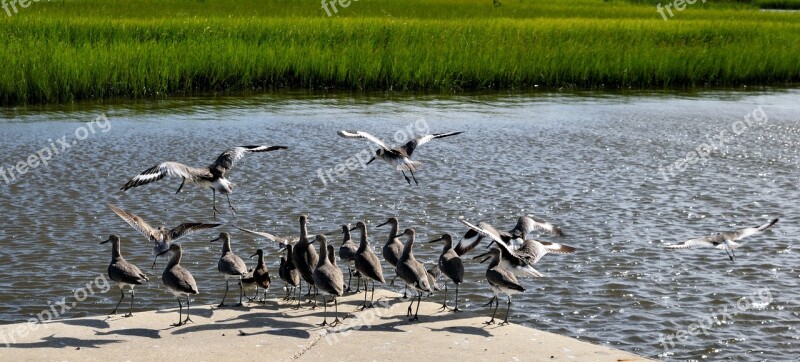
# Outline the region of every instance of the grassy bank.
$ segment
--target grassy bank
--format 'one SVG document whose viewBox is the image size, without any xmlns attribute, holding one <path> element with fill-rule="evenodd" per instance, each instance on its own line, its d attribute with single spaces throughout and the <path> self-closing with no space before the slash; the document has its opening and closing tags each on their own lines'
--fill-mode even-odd
<svg viewBox="0 0 800 362">
<path fill-rule="evenodd" d="M 77 99 L 120 97 L 150 97 L 159 95 L 292 88 L 312 89 L 456 91 L 478 89 L 514 89 L 570 87 L 647 88 L 781 84 L 800 81 L 800 14 L 764 12 L 745 4 L 694 4 L 665 21 L 652 4 L 596 0 L 505 0 L 497 7 L 489 0 L 359 0 L 328 17 L 318 1 L 254 0 L 219 1 L 149 0 L 122 2 L 114 0 L 57 0 L 34 2 L 9 17 L 0 12 L 0 65 L 0 103 L 65 102 Z"/>
</svg>

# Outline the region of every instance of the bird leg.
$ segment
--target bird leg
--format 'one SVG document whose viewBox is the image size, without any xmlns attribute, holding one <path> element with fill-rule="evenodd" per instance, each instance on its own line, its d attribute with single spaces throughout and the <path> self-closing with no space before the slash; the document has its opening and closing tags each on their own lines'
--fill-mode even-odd
<svg viewBox="0 0 800 362">
<path fill-rule="evenodd" d="M 183 324 L 182 319 L 182 306 L 180 298 L 176 296 L 177 301 L 178 299 L 179 305 L 179 319 L 178 323 L 174 324 L 171 325 L 173 326 L 180 326 Z"/>
<path fill-rule="evenodd" d="M 456 284 L 456 289 L 455 304 L 455 308 L 451 311 L 454 312 L 461 312 L 461 311 L 458 307 L 458 298 L 459 288 L 459 284 Z"/>
<path fill-rule="evenodd" d="M 229 206 L 231 213 L 234 218 L 236 217 L 236 211 L 234 207 L 232 205 L 229 196 L 229 194 L 225 193 Z"/>
<path fill-rule="evenodd" d="M 185 320 L 182 322 L 185 324 L 189 322 L 195 323 L 194 322 L 194 321 L 190 319 L 190 297 L 191 296 L 187 295 L 187 316 Z"/>
<path fill-rule="evenodd" d="M 360 291 L 361 283 L 361 275 L 360 272 L 357 276 L 358 280 L 357 284 L 357 288 L 355 292 L 355 293 L 359 293 Z"/>
<path fill-rule="evenodd" d="M 401 172 L 403 175 L 405 179 L 408 183 L 410 186 L 411 184 L 411 179 L 407 176 L 406 175 L 404 172 L 404 171 L 401 170 Z"/>
<path fill-rule="evenodd" d="M 226 298 L 228 290 L 228 282 L 226 278 L 225 284 L 226 282 L 226 287 L 224 295 L 222 301 L 218 306 L 219 307 L 223 307 L 225 306 L 224 301 Z"/>
<path fill-rule="evenodd" d="M 350 288 L 352 276 L 352 271 L 348 265 L 348 275 L 349 275 L 347 287 L 345 291 L 346 292 L 350 292 L 351 290 L 351 286 Z"/>
<path fill-rule="evenodd" d="M 499 324 L 501 326 L 508 324 L 509 324 L 508 319 L 509 314 L 510 310 L 511 300 L 510 294 L 508 297 L 507 308 L 507 312 L 504 321 Z"/>
<path fill-rule="evenodd" d="M 325 297 L 323 294 L 323 298 L 324 312 L 323 311 L 324 320 L 322 324 L 319 324 L 319 326 L 326 326 L 327 324 L 327 318 L 326 314 L 327 306 Z"/>
<path fill-rule="evenodd" d="M 410 172 L 414 181 L 417 184 L 415 185 L 419 185 L 419 183 L 415 177 L 414 172 L 413 174 L 413 170 L 410 170 Z"/>
<path fill-rule="evenodd" d="M 115 308 L 110 314 L 111 315 L 115 315 L 117 314 L 117 310 L 119 306 L 124 298 L 124 292 L 122 288 L 120 288 L 121 296 L 121 297 L 118 303 Z"/>
<path fill-rule="evenodd" d="M 130 317 L 133 315 L 132 312 L 132 308 L 135 296 L 135 292 L 133 288 L 131 288 L 131 301 L 130 305 L 129 312 L 125 317 Z"/>
<path fill-rule="evenodd" d="M 440 310 L 447 310 L 451 309 L 447 306 L 447 293 L 448 289 L 446 281 L 445 283 L 445 288 L 444 299 L 442 305 L 439 309 Z"/>
<path fill-rule="evenodd" d="M 370 300 L 370 308 L 372 308 L 374 304 L 373 305 L 374 297 L 375 288 L 374 283 L 375 283 L 373 279 L 372 284 L 372 288 Z"/>
<path fill-rule="evenodd" d="M 492 318 L 490 321 L 486 322 L 483 324 L 490 325 L 495 323 L 495 316 L 499 305 L 499 301 L 496 297 L 496 296 L 491 299 L 495 301 L 495 309 L 493 313 Z"/>
<path fill-rule="evenodd" d="M 240 290 L 240 294 L 239 303 L 234 306 L 239 307 L 243 306 L 242 300 L 243 294 L 243 286 L 241 281 L 241 277 L 240 276 L 239 286 Z M 257 296 L 257 290 L 256 292 L 256 298 Z"/>
<path fill-rule="evenodd" d="M 221 211 L 217 209 L 216 204 L 215 198 L 216 192 L 216 188 L 215 190 L 212 186 L 212 199 L 213 219 L 217 220 L 216 219 L 216 213 L 218 213 L 222 214 L 222 212 Z"/>
<path fill-rule="evenodd" d="M 335 320 L 329 325 L 332 327 L 337 325 L 341 322 L 338 317 L 338 301 L 334 296 L 335 310 Z"/>
<path fill-rule="evenodd" d="M 483 307 L 485 307 L 489 306 L 495 301 L 496 297 L 497 296 L 493 296 L 488 303 L 484 304 Z"/>
<path fill-rule="evenodd" d="M 418 313 L 421 302 L 422 291 L 417 291 L 418 296 L 417 297 L 417 306 L 416 311 L 414 317 L 409 321 L 417 321 L 418 319 Z M 413 297 L 412 300 L 413 302 Z"/>
<path fill-rule="evenodd" d="M 182 178 L 182 182 L 176 192 L 176 194 L 180 193 L 184 185 L 186 179 L 184 178 Z"/>
</svg>

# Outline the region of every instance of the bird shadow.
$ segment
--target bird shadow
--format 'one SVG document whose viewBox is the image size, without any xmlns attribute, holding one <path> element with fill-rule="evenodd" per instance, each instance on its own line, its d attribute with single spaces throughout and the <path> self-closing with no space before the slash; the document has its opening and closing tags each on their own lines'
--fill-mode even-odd
<svg viewBox="0 0 800 362">
<path fill-rule="evenodd" d="M 144 328 L 130 328 L 126 329 L 114 330 L 106 332 L 94 331 L 96 336 L 106 336 L 113 335 L 130 336 L 144 337 L 146 338 L 157 339 L 161 338 L 159 330 L 150 329 Z"/>
<path fill-rule="evenodd" d="M 59 323 L 66 325 L 85 327 L 89 327 L 95 329 L 106 329 L 110 328 L 110 323 L 109 325 L 108 320 L 113 318 L 112 316 L 108 316 L 105 320 L 91 319 L 67 319 L 59 321 Z"/>
<path fill-rule="evenodd" d="M 212 318 L 214 314 L 215 308 L 203 308 L 198 307 L 190 309 L 191 316 L 196 316 L 208 318 Z M 173 309 L 166 310 L 158 310 L 154 312 L 158 314 L 163 314 L 167 313 L 171 314 L 180 312 Z M 187 313 L 184 306 L 184 308 L 183 314 Z"/>
<path fill-rule="evenodd" d="M 39 348 L 66 348 L 70 347 L 79 348 L 99 348 L 104 345 L 123 342 L 122 340 L 87 339 L 74 338 L 70 337 L 56 337 L 55 335 L 51 335 L 43 338 L 38 342 L 22 343 L 13 343 L 8 346 L 11 348 L 32 349 Z"/>
<path fill-rule="evenodd" d="M 269 313 L 245 313 L 229 319 L 218 321 L 212 324 L 193 325 L 174 330 L 172 334 L 178 335 L 203 331 L 216 330 L 255 329 L 267 327 L 270 329 L 257 332 L 240 332 L 240 335 L 249 335 L 266 334 L 302 338 L 309 338 L 310 334 L 307 330 L 309 326 L 308 324 L 284 320 L 275 319 Z"/>
<path fill-rule="evenodd" d="M 452 333 L 473 335 L 485 337 L 491 337 L 494 335 L 488 331 L 485 327 L 461 326 L 449 326 L 451 327 L 437 328 L 431 328 L 425 327 L 434 332 L 447 332 Z"/>
</svg>

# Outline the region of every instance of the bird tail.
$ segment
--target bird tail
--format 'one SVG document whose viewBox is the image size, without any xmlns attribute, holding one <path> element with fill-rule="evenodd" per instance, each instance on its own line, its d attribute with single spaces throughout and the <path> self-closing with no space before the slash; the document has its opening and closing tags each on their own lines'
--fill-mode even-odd
<svg viewBox="0 0 800 362">
<path fill-rule="evenodd" d="M 397 165 L 397 170 L 402 171 L 415 171 L 421 167 L 422 163 L 418 161 L 417 161 L 408 160 L 404 162 Z"/>
</svg>

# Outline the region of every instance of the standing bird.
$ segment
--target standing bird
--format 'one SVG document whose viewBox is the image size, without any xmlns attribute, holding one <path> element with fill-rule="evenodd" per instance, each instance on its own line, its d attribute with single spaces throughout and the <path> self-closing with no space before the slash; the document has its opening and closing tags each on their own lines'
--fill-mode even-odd
<svg viewBox="0 0 800 362">
<path fill-rule="evenodd" d="M 398 261 L 397 268 L 397 273 L 405 282 L 416 290 L 417 294 L 417 308 L 413 318 L 408 319 L 413 321 L 418 320 L 418 312 L 421 301 L 422 292 L 432 293 L 433 289 L 429 281 L 428 274 L 423 264 L 416 260 L 413 254 L 412 250 L 415 239 L 415 233 L 414 229 L 409 228 L 404 231 L 403 235 L 408 236 L 408 241 L 405 243 L 403 252 Z M 407 316 L 411 316 L 413 301 L 413 297 L 407 311 Z"/>
<path fill-rule="evenodd" d="M 216 208 L 215 193 L 220 192 L 226 196 L 231 212 L 235 217 L 235 210 L 230 201 L 229 196 L 235 185 L 225 178 L 226 174 L 233 166 L 246 153 L 266 152 L 288 148 L 284 146 L 263 146 L 241 146 L 229 148 L 218 157 L 215 162 L 205 167 L 192 167 L 176 162 L 163 162 L 144 171 L 140 174 L 130 179 L 126 184 L 121 187 L 122 191 L 135 187 L 157 181 L 167 176 L 176 176 L 182 178 L 182 182 L 175 194 L 179 193 L 186 182 L 193 183 L 203 188 L 208 187 L 213 190 L 213 215 L 215 219 L 217 212 L 222 213 Z"/>
<path fill-rule="evenodd" d="M 365 279 L 365 297 L 361 309 L 372 307 L 372 301 L 374 297 L 374 282 L 378 281 L 385 284 L 385 280 L 382 271 L 382 267 L 379 260 L 372 250 L 369 244 L 366 226 L 364 222 L 359 221 L 352 230 L 359 229 L 360 233 L 360 243 L 355 256 L 355 266 L 359 273 L 366 278 L 372 279 L 372 296 L 369 307 L 367 304 L 367 297 L 368 289 L 366 284 L 368 279 Z"/>
<path fill-rule="evenodd" d="M 260 287 L 264 289 L 264 296 L 262 300 L 265 304 L 267 297 L 267 292 L 270 286 L 271 282 L 268 270 L 264 261 L 264 253 L 262 249 L 257 249 L 255 254 L 251 255 L 251 258 L 257 256 L 258 256 L 258 262 L 256 267 L 253 271 L 252 277 L 256 286 L 256 290 L 255 297 L 258 298 L 258 288 Z"/>
<path fill-rule="evenodd" d="M 773 219 L 772 221 L 758 226 L 739 229 L 731 232 L 722 232 L 715 235 L 693 239 L 678 243 L 665 245 L 664 247 L 670 249 L 685 249 L 703 247 L 712 247 L 725 250 L 731 261 L 735 261 L 735 255 L 734 250 L 741 246 L 737 241 L 752 235 L 758 234 L 770 228 L 777 223 L 780 219 Z"/>
<path fill-rule="evenodd" d="M 163 226 L 155 229 L 135 214 L 125 211 L 109 203 L 109 206 L 116 214 L 137 231 L 154 243 L 153 252 L 156 256 L 169 249 L 172 242 L 182 237 L 198 231 L 217 227 L 222 224 L 190 223 L 183 223 L 176 227 L 170 230 Z"/>
<path fill-rule="evenodd" d="M 124 289 L 126 286 L 130 286 L 131 302 L 129 312 L 125 317 L 132 317 L 132 308 L 135 295 L 134 286 L 139 285 L 148 280 L 147 276 L 136 266 L 126 261 L 121 255 L 120 240 L 119 235 L 113 234 L 108 239 L 100 243 L 101 244 L 112 242 L 112 259 L 107 271 L 109 276 L 112 281 L 117 282 L 121 293 L 121 297 L 115 308 L 111 313 L 115 315 L 118 308 L 125 296 Z"/>
<path fill-rule="evenodd" d="M 519 217 L 516 226 L 507 232 L 497 232 L 507 244 L 519 246 L 527 235 L 535 231 L 544 231 L 549 233 L 553 236 L 561 237 L 565 235 L 561 229 L 548 221 L 532 215 Z M 484 236 L 474 230 L 470 229 L 464 235 L 460 241 L 454 248 L 459 255 L 463 255 L 474 248 L 480 243 Z"/>
<path fill-rule="evenodd" d="M 170 251 L 172 252 L 172 256 L 169 261 L 162 275 L 162 281 L 179 302 L 179 320 L 177 324 L 173 324 L 173 326 L 180 326 L 189 322 L 194 322 L 190 318 L 190 295 L 195 295 L 199 293 L 195 280 L 189 271 L 183 268 L 180 264 L 182 254 L 182 250 L 180 244 L 170 244 L 169 249 L 159 253 L 162 255 Z M 187 315 L 186 319 L 182 321 L 182 306 L 180 298 L 183 294 L 187 296 Z"/>
<path fill-rule="evenodd" d="M 403 244 L 398 235 L 399 223 L 398 219 L 394 217 L 390 217 L 387 221 L 381 224 L 377 225 L 377 227 L 381 227 L 385 225 L 390 224 L 391 227 L 388 240 L 382 248 L 382 254 L 385 260 L 395 269 L 396 265 L 403 250 Z M 391 285 L 394 285 L 394 280 L 397 276 L 395 272 L 395 276 L 392 278 Z"/>
<path fill-rule="evenodd" d="M 353 272 L 350 267 L 350 263 L 355 261 L 355 257 L 358 247 L 352 240 L 349 223 L 342 226 L 343 241 L 339 249 L 339 258 L 347 264 L 349 277 L 346 292 L 351 291 L 350 285 L 353 274 Z M 358 276 L 358 284 L 360 287 L 360 273 Z"/>
<path fill-rule="evenodd" d="M 452 238 L 450 234 L 444 234 L 440 237 L 429 242 L 433 242 L 444 241 L 444 246 L 438 261 L 438 265 L 441 270 L 456 286 L 455 307 L 452 311 L 457 312 L 461 311 L 458 307 L 458 297 L 459 285 L 463 282 L 464 270 L 464 266 L 462 261 L 453 247 Z M 447 306 L 447 283 L 445 280 L 445 295 L 441 310 L 446 310 L 450 307 Z"/>
<path fill-rule="evenodd" d="M 321 293 L 323 297 L 324 313 L 324 320 L 322 326 L 327 326 L 327 318 L 326 314 L 327 306 L 326 295 L 330 295 L 334 299 L 335 305 L 335 319 L 331 324 L 332 327 L 336 325 L 341 321 L 338 318 L 338 302 L 336 298 L 344 294 L 344 285 L 342 272 L 335 264 L 331 262 L 331 259 L 335 262 L 335 258 L 329 257 L 329 251 L 326 237 L 322 235 L 316 235 L 315 239 L 320 245 L 319 259 L 313 272 L 314 285 Z"/>
<path fill-rule="evenodd" d="M 212 243 L 221 239 L 223 243 L 222 254 L 218 262 L 218 271 L 224 275 L 226 286 L 225 293 L 221 302 L 218 306 L 221 307 L 225 306 L 224 302 L 229 289 L 228 280 L 232 278 L 238 279 L 239 283 L 240 293 L 239 303 L 235 306 L 242 306 L 243 287 L 241 281 L 243 277 L 247 275 L 248 271 L 246 265 L 242 259 L 233 253 L 231 249 L 230 234 L 225 232 L 219 234 L 218 238 L 211 240 Z"/>
<path fill-rule="evenodd" d="M 500 325 L 508 324 L 508 318 L 510 310 L 511 300 L 511 295 L 526 291 L 523 286 L 521 286 L 512 272 L 502 266 L 501 260 L 504 254 L 500 248 L 491 248 L 492 259 L 485 273 L 486 279 L 490 286 L 494 294 L 495 305 L 495 309 L 491 320 L 484 324 L 494 324 L 495 317 L 499 304 L 499 294 L 506 294 L 508 298 L 506 316 L 504 320 Z"/>
<path fill-rule="evenodd" d="M 418 169 L 422 166 L 422 162 L 410 160 L 410 158 L 416 148 L 432 140 L 457 135 L 464 132 L 456 132 L 433 134 L 418 137 L 397 148 L 391 148 L 378 138 L 366 132 L 360 131 L 346 131 L 342 130 L 337 132 L 339 136 L 346 138 L 364 138 L 376 144 L 380 147 L 372 158 L 366 163 L 368 164 L 372 162 L 377 158 L 385 161 L 403 173 L 405 179 L 411 186 L 411 179 L 405 173 L 405 171 L 410 171 L 412 177 L 417 186 L 419 184 L 414 175 L 414 171 Z"/>
<path fill-rule="evenodd" d="M 313 273 L 313 269 L 317 264 L 319 260 L 319 257 L 315 249 L 311 246 L 311 242 L 308 238 L 308 233 L 307 229 L 308 217 L 307 215 L 302 215 L 299 217 L 300 227 L 300 239 L 294 244 L 292 252 L 292 261 L 299 271 L 302 278 L 309 286 L 309 292 L 307 295 L 311 294 L 312 287 L 314 287 Z M 314 307 L 316 307 L 316 289 L 314 295 Z M 301 302 L 298 299 L 298 308 Z M 302 287 L 300 291 L 302 294 Z"/>
<path fill-rule="evenodd" d="M 285 248 L 286 252 L 286 256 L 282 256 L 279 268 L 279 277 L 285 282 L 287 293 L 285 300 L 290 300 L 290 293 L 298 288 L 301 282 L 301 276 L 298 269 L 297 269 L 292 260 L 293 248 L 293 244 L 286 244 Z"/>
</svg>

